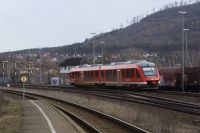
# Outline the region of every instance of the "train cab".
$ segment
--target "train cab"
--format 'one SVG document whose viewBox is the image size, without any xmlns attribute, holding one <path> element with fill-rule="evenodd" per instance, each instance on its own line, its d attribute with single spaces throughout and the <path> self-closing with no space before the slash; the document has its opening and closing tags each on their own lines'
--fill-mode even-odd
<svg viewBox="0 0 200 133">
<path fill-rule="evenodd" d="M 143 72 L 145 79 L 147 83 L 147 85 L 158 86 L 160 83 L 160 79 L 158 70 L 155 64 L 150 62 L 143 62 L 139 63 L 139 65 L 141 68 Z"/>
</svg>

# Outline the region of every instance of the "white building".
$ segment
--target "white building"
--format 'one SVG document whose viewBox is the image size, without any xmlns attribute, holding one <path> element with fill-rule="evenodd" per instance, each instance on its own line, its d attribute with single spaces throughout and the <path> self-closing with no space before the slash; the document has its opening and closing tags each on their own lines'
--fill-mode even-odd
<svg viewBox="0 0 200 133">
<path fill-rule="evenodd" d="M 81 63 L 82 58 L 78 57 L 74 58 L 68 58 L 61 63 L 59 64 L 61 79 L 61 84 L 67 84 L 69 80 L 69 74 L 71 69 L 76 66 L 79 66 Z"/>
</svg>

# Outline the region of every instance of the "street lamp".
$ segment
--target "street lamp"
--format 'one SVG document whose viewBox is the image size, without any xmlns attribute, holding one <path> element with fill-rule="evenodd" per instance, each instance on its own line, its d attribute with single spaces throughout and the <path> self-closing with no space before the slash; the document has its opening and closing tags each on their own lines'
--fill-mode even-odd
<svg viewBox="0 0 200 133">
<path fill-rule="evenodd" d="M 15 83 L 17 83 L 17 63 L 20 63 L 20 61 L 14 61 L 14 71 L 15 79 Z"/>
<path fill-rule="evenodd" d="M 5 63 L 8 63 L 8 61 L 2 61 L 3 69 L 3 84 L 4 84 L 5 72 Z"/>
<path fill-rule="evenodd" d="M 32 82 L 31 81 L 31 79 L 32 67 L 34 63 L 35 62 L 28 62 L 28 68 L 27 66 L 28 74 L 28 80 L 29 82 L 28 83 Z"/>
<path fill-rule="evenodd" d="M 188 64 L 188 60 L 189 62 L 188 57 L 188 33 L 189 29 L 184 29 L 185 33 L 185 61 L 186 59 L 185 65 L 187 68 Z"/>
<path fill-rule="evenodd" d="M 97 33 L 91 33 L 89 34 L 93 35 L 93 40 L 92 38 L 93 42 L 93 64 L 95 64 L 95 54 L 94 41 L 94 35 Z"/>
<path fill-rule="evenodd" d="M 184 93 L 184 70 L 185 66 L 183 65 L 185 65 L 184 60 L 185 55 L 184 50 L 184 14 L 188 13 L 185 11 L 179 11 L 180 15 L 181 13 L 182 26 L 182 30 L 181 28 L 182 32 L 182 90 Z"/>
<path fill-rule="evenodd" d="M 106 42 L 100 42 L 101 45 L 102 43 L 102 66 L 103 64 L 103 55 L 104 57 L 103 52 L 103 44 Z"/>
<path fill-rule="evenodd" d="M 42 58 L 42 48 L 40 48 L 39 51 L 39 57 L 40 55 L 39 62 L 39 83 L 41 86 L 42 82 L 42 69 L 41 71 L 42 67 L 41 63 L 43 62 L 41 62 Z"/>
<path fill-rule="evenodd" d="M 186 63 L 185 63 L 187 67 L 188 63 L 188 33 L 189 29 L 184 29 L 185 33 L 185 57 Z"/>
</svg>

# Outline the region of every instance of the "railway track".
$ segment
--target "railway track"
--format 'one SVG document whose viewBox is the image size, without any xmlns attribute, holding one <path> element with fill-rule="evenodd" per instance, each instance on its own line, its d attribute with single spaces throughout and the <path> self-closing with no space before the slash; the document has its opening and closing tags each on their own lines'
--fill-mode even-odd
<svg viewBox="0 0 200 133">
<path fill-rule="evenodd" d="M 186 92 L 175 91 L 159 90 L 153 90 L 153 92 L 163 94 L 176 95 L 181 96 L 196 97 L 200 97 L 200 93 Z M 43 85 L 40 86 L 36 85 L 26 85 L 26 87 L 31 88 L 45 89 L 49 90 L 49 89 L 53 90 L 60 89 L 62 90 L 63 88 L 63 90 L 68 89 L 74 89 L 75 87 L 70 85 L 66 86 L 59 86 Z M 124 88 L 123 89 L 117 88 L 118 89 L 114 89 L 114 91 L 125 91 L 130 93 L 131 92 L 132 94 L 133 90 L 128 89 Z M 22 85 L 16 84 L 14 84 L 10 86 L 14 87 L 22 87 Z M 140 92 L 143 91 L 148 92 L 148 90 L 137 90 L 138 91 L 136 92 Z M 108 89 L 104 89 L 102 90 L 106 90 Z M 133 91 L 137 91 L 135 90 Z"/>
<path fill-rule="evenodd" d="M 163 98 L 155 96 L 151 96 L 143 94 L 135 93 L 136 92 L 117 90 L 103 89 L 99 89 L 91 88 L 93 89 L 85 88 L 75 88 L 71 87 L 63 89 L 61 88 L 50 88 L 46 86 L 41 87 L 44 89 L 56 90 L 61 89 L 63 90 L 61 91 L 69 91 L 73 93 L 78 93 L 97 96 L 103 97 L 116 99 L 126 101 L 138 103 L 152 106 L 157 107 L 163 108 L 171 110 L 189 114 L 194 115 L 200 116 L 200 105 L 195 104 L 191 103 L 185 102 L 178 100 Z M 42 88 L 37 88 L 40 89 Z M 196 95 L 198 95 L 197 93 Z"/>
<path fill-rule="evenodd" d="M 163 108 L 180 112 L 189 114 L 194 115 L 200 116 L 200 105 L 193 104 L 191 103 L 187 103 L 182 101 L 167 99 L 158 97 L 150 96 L 149 96 L 142 94 L 129 93 L 120 91 L 113 91 L 108 90 L 100 91 L 91 91 L 91 90 L 86 92 L 82 90 L 66 90 L 74 93 L 79 93 L 92 95 L 104 97 L 109 98 L 117 99 L 121 100 L 126 101 L 137 103 L 154 106 L 157 107 Z"/>
<path fill-rule="evenodd" d="M 199 98 L 200 97 L 200 93 L 187 92 L 173 91 L 162 90 L 158 90 L 156 91 L 155 92 L 155 93 L 166 94 L 172 95 L 176 95 L 177 97 L 177 95 L 182 96 L 197 97 Z"/>
<path fill-rule="evenodd" d="M 111 116 L 96 110 L 82 106 L 82 105 L 75 104 L 70 102 L 63 101 L 63 100 L 46 96 L 32 93 L 26 92 L 26 97 L 32 98 L 35 99 L 42 99 L 48 101 L 50 104 L 63 112 L 79 123 L 81 123 L 86 128 L 88 132 L 95 133 L 118 133 L 116 132 L 125 133 L 148 133 L 148 132 L 142 129 L 123 121 Z M 19 95 L 23 95 L 22 94 L 20 91 L 8 90 L 1 90 L 7 93 L 11 93 Z"/>
</svg>

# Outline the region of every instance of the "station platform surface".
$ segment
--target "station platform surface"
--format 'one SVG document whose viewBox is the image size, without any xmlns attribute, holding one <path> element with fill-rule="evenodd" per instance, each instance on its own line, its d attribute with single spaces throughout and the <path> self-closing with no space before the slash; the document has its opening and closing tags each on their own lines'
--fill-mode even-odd
<svg viewBox="0 0 200 133">
<path fill-rule="evenodd" d="M 83 129 L 79 127 L 75 122 L 68 117 L 66 115 L 65 117 L 54 108 L 50 105 L 42 101 L 38 100 L 23 100 L 21 101 L 22 107 L 22 126 L 21 133 L 81 133 L 79 132 L 83 133 L 84 131 Z"/>
</svg>

